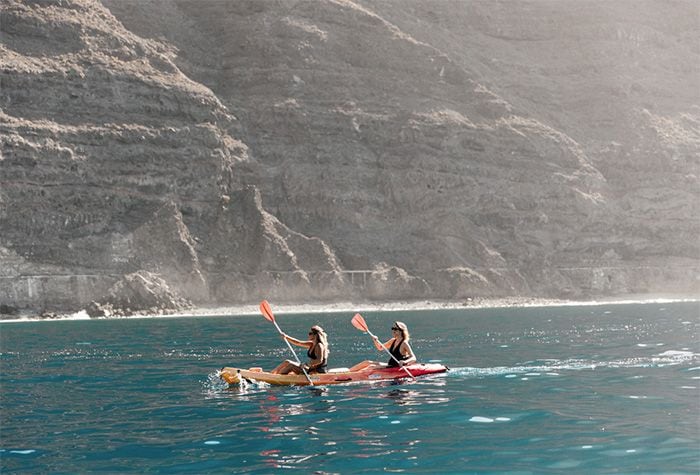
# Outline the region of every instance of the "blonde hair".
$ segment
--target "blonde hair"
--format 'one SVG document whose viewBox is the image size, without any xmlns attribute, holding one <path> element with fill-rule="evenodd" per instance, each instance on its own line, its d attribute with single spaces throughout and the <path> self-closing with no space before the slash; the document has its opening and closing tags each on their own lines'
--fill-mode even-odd
<svg viewBox="0 0 700 475">
<path fill-rule="evenodd" d="M 330 352 L 327 335 L 323 329 L 323 328 L 318 325 L 311 326 L 311 330 L 314 334 L 316 336 L 317 342 L 316 344 L 320 343 L 323 344 L 326 359 Z"/>
<path fill-rule="evenodd" d="M 401 331 L 402 335 L 404 341 L 408 342 L 410 339 L 410 333 L 405 323 L 399 321 L 395 321 L 393 325 L 393 326 L 397 327 Z"/>
</svg>

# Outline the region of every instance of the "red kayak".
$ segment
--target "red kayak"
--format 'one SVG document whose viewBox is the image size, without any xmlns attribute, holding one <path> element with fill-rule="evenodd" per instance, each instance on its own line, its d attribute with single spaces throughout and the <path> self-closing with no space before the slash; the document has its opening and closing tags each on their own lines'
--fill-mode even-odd
<svg viewBox="0 0 700 475">
<path fill-rule="evenodd" d="M 332 369 L 325 373 L 308 374 L 314 386 L 358 382 L 366 382 L 402 379 L 427 375 L 443 373 L 449 370 L 445 365 L 431 363 L 427 364 L 416 363 L 402 367 L 388 367 L 384 364 L 370 361 L 364 361 L 350 368 L 342 368 Z M 269 383 L 275 385 L 309 385 L 309 381 L 304 374 L 289 374 L 283 375 L 266 372 L 259 368 L 242 369 L 231 367 L 224 367 L 219 373 L 220 378 L 230 384 L 238 384 L 243 380 Z"/>
</svg>

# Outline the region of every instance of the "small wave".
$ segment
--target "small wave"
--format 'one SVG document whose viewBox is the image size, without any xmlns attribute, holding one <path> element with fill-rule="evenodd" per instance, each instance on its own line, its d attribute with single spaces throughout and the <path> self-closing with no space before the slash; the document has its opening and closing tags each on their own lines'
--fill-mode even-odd
<svg viewBox="0 0 700 475">
<path fill-rule="evenodd" d="M 24 455 L 28 455 L 37 453 L 38 452 L 34 449 L 0 449 L 0 453 L 5 452 L 11 454 Z"/>
<path fill-rule="evenodd" d="M 0 323 L 15 323 L 38 322 L 70 321 L 81 320 L 91 320 L 91 318 L 85 310 L 80 311 L 75 313 L 58 315 L 52 318 L 48 318 L 37 316 L 22 316 L 18 318 L 6 319 L 0 319 Z"/>
<path fill-rule="evenodd" d="M 219 394 L 228 389 L 229 385 L 219 377 L 219 371 L 215 371 L 207 375 L 207 379 L 202 382 L 204 394 L 208 396 L 214 397 Z"/>
<path fill-rule="evenodd" d="M 506 367 L 507 366 L 482 368 L 472 367 L 452 368 L 448 375 L 454 376 L 475 377 L 482 377 L 505 376 L 511 378 L 517 375 L 532 376 L 559 376 L 561 371 L 571 371 L 592 370 L 606 368 L 643 368 L 660 367 L 693 364 L 698 361 L 700 355 L 687 351 L 670 350 L 652 357 L 637 357 L 608 361 L 590 361 L 578 359 L 560 360 L 543 360 L 541 364 L 534 363 L 520 366 Z"/>
<path fill-rule="evenodd" d="M 233 396 L 247 395 L 266 391 L 270 386 L 268 383 L 255 381 L 249 382 L 244 379 L 239 383 L 231 386 L 219 377 L 220 371 L 215 371 L 207 375 L 207 380 L 202 381 L 202 391 L 206 399 L 227 398 Z"/>
</svg>

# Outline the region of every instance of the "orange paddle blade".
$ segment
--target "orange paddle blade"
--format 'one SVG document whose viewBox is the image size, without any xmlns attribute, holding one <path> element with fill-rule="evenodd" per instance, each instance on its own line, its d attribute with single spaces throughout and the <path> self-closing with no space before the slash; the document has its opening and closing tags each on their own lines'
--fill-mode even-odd
<svg viewBox="0 0 700 475">
<path fill-rule="evenodd" d="M 271 308 L 269 304 L 266 300 L 263 300 L 260 304 L 260 310 L 262 314 L 268 321 L 273 322 L 275 321 L 275 318 L 272 312 Z"/>
<path fill-rule="evenodd" d="M 368 327 L 363 317 L 358 313 L 357 312 L 351 320 L 352 325 L 359 330 L 363 331 L 364 332 L 369 332 Z"/>
</svg>

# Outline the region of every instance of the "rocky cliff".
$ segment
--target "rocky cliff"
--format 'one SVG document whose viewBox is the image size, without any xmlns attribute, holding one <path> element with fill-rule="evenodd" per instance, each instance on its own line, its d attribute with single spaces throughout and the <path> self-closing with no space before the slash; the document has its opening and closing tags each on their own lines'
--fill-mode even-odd
<svg viewBox="0 0 700 475">
<path fill-rule="evenodd" d="M 699 288 L 700 119 L 698 6 L 693 2 L 532 2 L 315 0 L 255 1 L 6 0 L 0 7 L 0 299 L 1 305 L 63 310 L 118 301 L 124 275 L 152 276 L 177 297 L 201 304 L 248 302 L 266 298 L 289 301 L 504 296 L 583 297 L 650 292 L 698 292 Z"/>
</svg>

